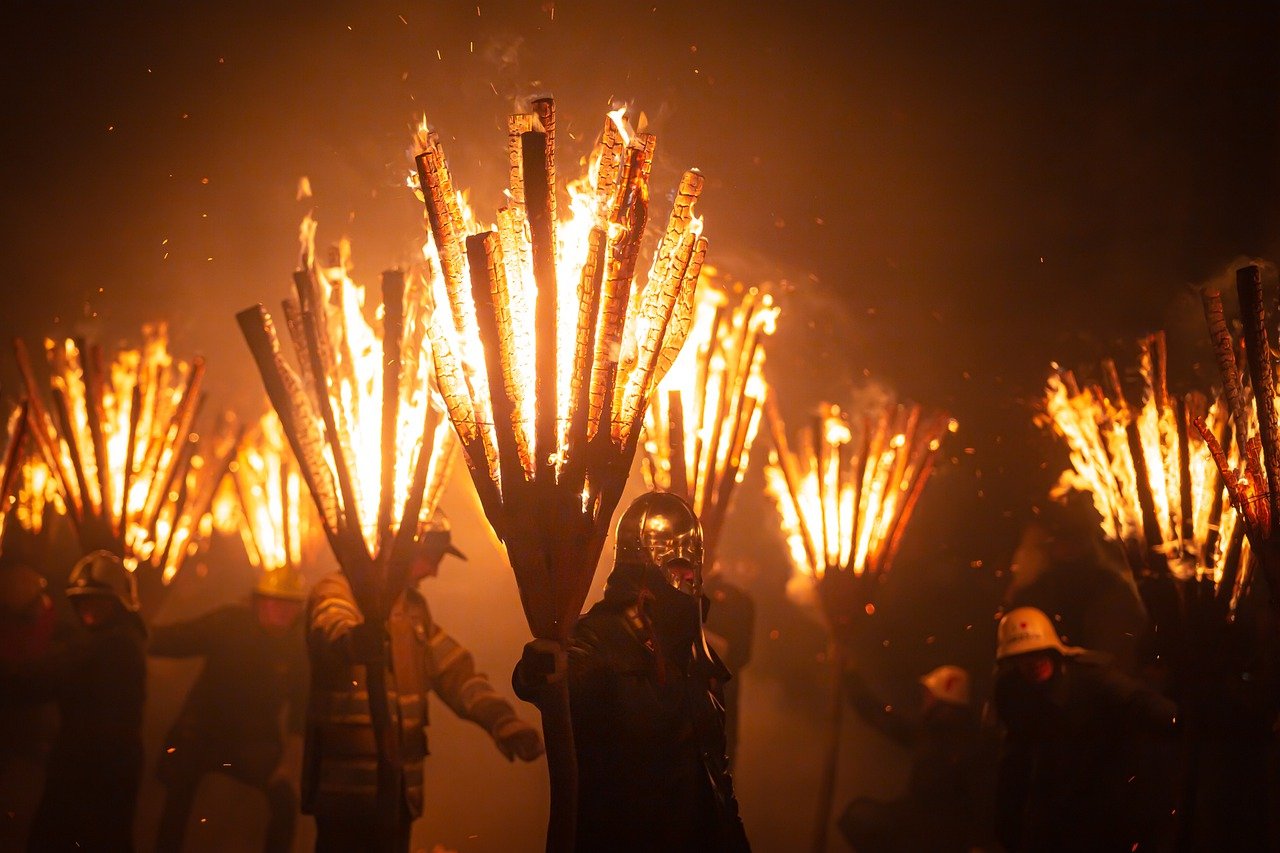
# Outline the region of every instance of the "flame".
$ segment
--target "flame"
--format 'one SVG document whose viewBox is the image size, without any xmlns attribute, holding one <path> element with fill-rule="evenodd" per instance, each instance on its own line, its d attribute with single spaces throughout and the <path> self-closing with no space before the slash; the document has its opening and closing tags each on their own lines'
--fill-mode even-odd
<svg viewBox="0 0 1280 853">
<path fill-rule="evenodd" d="M 696 275 L 703 251 L 702 220 L 691 212 L 703 179 L 694 171 L 686 175 L 663 246 L 644 285 L 633 285 L 623 270 L 634 264 L 627 242 L 636 240 L 644 222 L 627 221 L 627 204 L 634 204 L 642 188 L 647 203 L 647 169 L 652 156 L 653 136 L 632 131 L 624 107 L 609 112 L 606 126 L 588 162 L 587 174 L 566 184 L 567 208 L 554 220 L 556 297 L 556 404 L 554 441 L 541 448 L 536 427 L 536 341 L 538 286 L 535 276 L 521 144 L 524 134 L 536 131 L 555 136 L 544 115 L 524 114 L 510 116 L 507 141 L 512 184 L 507 193 L 508 204 L 499 211 L 490 255 L 501 258 L 489 272 L 495 288 L 503 353 L 503 389 L 512 402 L 511 420 L 523 478 L 532 479 L 537 466 L 551 464 L 559 475 L 567 458 L 576 396 L 583 383 L 591 384 L 591 436 L 600 425 L 606 376 L 583 377 L 579 369 L 589 329 L 583 325 L 590 273 L 601 269 L 605 280 L 604 313 L 596 332 L 596 359 L 618 364 L 609 429 L 617 445 L 630 440 L 630 421 L 637 416 L 645 363 L 656 360 L 650 351 L 664 342 L 663 289 L 678 290 L 681 277 Z M 453 358 L 458 392 L 467 394 L 473 405 L 459 429 L 466 446 L 469 437 L 479 441 L 491 466 L 497 460 L 497 430 L 493 423 L 492 392 L 470 290 L 472 251 L 457 246 L 463 235 L 482 230 L 451 183 L 439 138 L 430 133 L 419 137 L 429 169 L 426 200 L 440 209 L 430 227 L 444 239 L 429 240 L 423 256 L 441 257 L 440 243 L 445 242 L 444 274 L 434 277 L 435 299 L 453 306 L 453 324 L 433 325 L 432 335 Z M 602 233 L 604 248 L 593 247 L 593 233 Z"/>
<path fill-rule="evenodd" d="M 233 420 L 224 415 L 205 439 L 193 430 L 204 366 L 198 359 L 191 364 L 172 358 L 165 324 L 144 325 L 142 348 L 119 350 L 110 364 L 104 365 L 99 349 L 71 339 L 45 341 L 52 406 L 45 404 L 23 345 L 18 343 L 19 364 L 31 398 L 32 429 L 41 452 L 41 461 L 28 463 L 32 500 L 47 476 L 70 513 L 84 548 L 106 548 L 120 554 L 131 564 L 147 564 L 162 571 L 166 583 L 203 539 L 201 528 L 236 440 Z"/>
<path fill-rule="evenodd" d="M 703 523 L 705 542 L 711 552 L 727 510 L 733 487 L 744 478 L 768 390 L 763 371 L 765 356 L 764 338 L 774 333 L 778 311 L 770 294 L 755 288 L 734 290 L 725 283 L 718 283 L 715 271 L 704 266 L 689 343 L 681 351 L 654 396 L 645 415 L 645 477 L 649 487 L 675 491 L 688 499 Z M 691 231 L 701 227 L 696 217 L 690 224 Z"/>
<path fill-rule="evenodd" d="M 1221 399 L 1210 404 L 1202 394 L 1190 394 L 1182 401 L 1172 401 L 1164 388 L 1164 335 L 1158 334 L 1141 340 L 1139 370 L 1143 383 L 1142 403 L 1133 405 L 1123 396 L 1113 363 L 1103 364 L 1110 391 L 1097 386 L 1079 387 L 1072 372 L 1059 369 L 1047 379 L 1041 424 L 1050 427 L 1068 446 L 1070 467 L 1064 471 L 1050 496 L 1059 500 L 1071 489 L 1090 492 L 1105 537 L 1126 545 L 1126 553 L 1136 569 L 1153 569 L 1152 560 L 1166 565 L 1178 577 L 1221 582 L 1238 521 L 1208 444 L 1190 422 L 1200 415 L 1211 433 L 1225 438 L 1226 408 Z M 1232 441 L 1228 454 L 1233 466 L 1239 459 L 1239 446 Z"/>
<path fill-rule="evenodd" d="M 864 418 L 852 423 L 837 405 L 823 404 L 813 425 L 802 433 L 798 453 L 789 449 L 784 426 L 770 405 L 765 405 L 775 445 L 765 472 L 767 490 L 776 504 L 795 573 L 819 584 L 831 572 L 846 572 L 858 577 L 876 575 L 889 569 L 915 504 L 931 472 L 945 434 L 956 430 L 955 421 L 939 415 L 924 420 L 919 406 L 890 406 L 877 418 Z"/>
<path fill-rule="evenodd" d="M 278 417 L 273 412 L 263 416 L 241 443 L 214 505 L 213 516 L 215 528 L 224 533 L 239 535 L 243 541 L 251 564 L 267 572 L 289 569 L 300 570 L 305 556 L 317 539 L 316 517 L 296 463 L 289 449 Z"/>
<path fill-rule="evenodd" d="M 451 307 L 448 317 L 431 325 L 431 341 L 440 386 L 488 519 L 508 548 L 535 636 L 558 637 L 579 611 L 595 564 L 606 523 L 619 497 L 648 401 L 678 353 L 692 322 L 695 287 L 707 246 L 693 208 L 704 182 L 697 171 L 684 173 L 669 222 L 647 278 L 636 279 L 640 246 L 648 222 L 650 173 L 657 138 L 633 131 L 622 109 L 610 113 L 582 177 L 563 183 L 557 174 L 554 103 L 547 97 L 533 101 L 532 112 L 509 117 L 507 139 L 510 184 L 494 230 L 480 232 L 462 208 L 438 135 L 427 133 L 415 161 L 432 244 L 423 255 L 437 259 L 442 274 L 434 280 L 436 300 Z M 535 534 L 539 518 L 580 530 L 553 555 Z"/>
<path fill-rule="evenodd" d="M 342 468 L 351 480 L 354 503 L 343 510 L 357 525 L 369 554 L 376 555 L 380 548 L 379 512 L 384 505 L 399 509 L 407 506 L 413 489 L 416 464 L 424 441 L 429 451 L 426 481 L 432 487 L 417 519 L 411 519 L 415 526 L 435 512 L 454 453 L 454 433 L 435 396 L 427 328 L 431 320 L 428 272 L 440 279 L 439 270 L 413 270 L 404 282 L 403 294 L 394 294 L 401 302 L 402 327 L 399 344 L 399 384 L 392 401 L 396 440 L 389 457 L 385 457 L 383 445 L 385 406 L 384 395 L 387 303 L 378 303 L 369 288 L 352 280 L 349 243 L 342 241 L 331 251 L 327 264 L 314 259 L 308 272 L 315 291 L 306 299 L 324 313 L 324 325 L 318 336 L 327 352 L 324 383 L 336 423 Z M 332 443 L 324 458 L 334 480 L 341 479 Z M 402 520 L 398 511 L 390 514 L 390 533 L 398 532 Z M 384 475 L 391 489 L 384 495 Z M 310 239 L 314 242 L 315 226 L 309 228 Z M 323 423 L 317 416 L 316 429 L 323 430 Z M 312 247 L 303 257 L 316 257 Z"/>
</svg>

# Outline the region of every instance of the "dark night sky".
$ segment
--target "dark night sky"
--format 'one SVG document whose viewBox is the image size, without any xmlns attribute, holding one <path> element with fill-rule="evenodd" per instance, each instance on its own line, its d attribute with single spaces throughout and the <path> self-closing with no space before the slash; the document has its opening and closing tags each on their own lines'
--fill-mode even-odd
<svg viewBox="0 0 1280 853">
<path fill-rule="evenodd" d="M 1037 468 L 1046 451 L 1029 426 L 1030 408 L 1049 361 L 1096 361 L 1138 334 L 1173 323 L 1172 368 L 1181 377 L 1200 356 L 1187 286 L 1221 273 L 1238 256 L 1277 257 L 1280 6 L 1270 4 L 1064 3 L 537 2 L 305 4 L 222 2 L 155 4 L 11 2 L 2 17 L 5 299 L 0 338 L 75 329 L 114 339 L 157 316 L 170 320 L 178 352 L 210 355 L 210 385 L 240 405 L 257 406 L 257 382 L 231 316 L 238 308 L 285 295 L 303 208 L 293 197 L 299 176 L 310 176 L 323 236 L 352 235 L 359 278 L 406 259 L 421 240 L 421 208 L 403 188 L 408 127 L 424 112 L 449 142 L 453 171 L 483 212 L 498 205 L 502 120 L 517 98 L 550 90 L 581 154 L 613 97 L 643 109 L 660 138 L 655 176 L 660 217 L 680 169 L 696 164 L 711 179 L 702 204 L 713 263 L 748 281 L 783 281 L 783 321 L 768 371 L 785 409 L 796 414 L 826 395 L 843 400 L 864 377 L 957 415 L 962 425 L 955 456 L 928 493 L 906 551 L 918 562 L 1007 564 L 1018 528 L 1053 476 Z M 905 595 L 919 624 L 968 619 Z M 992 577 L 975 579 L 974 608 L 987 607 Z"/>
</svg>

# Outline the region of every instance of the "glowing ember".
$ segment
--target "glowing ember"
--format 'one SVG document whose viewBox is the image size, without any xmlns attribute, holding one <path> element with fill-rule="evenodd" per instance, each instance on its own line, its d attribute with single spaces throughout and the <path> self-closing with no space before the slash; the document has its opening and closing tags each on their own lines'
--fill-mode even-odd
<svg viewBox="0 0 1280 853">
<path fill-rule="evenodd" d="M 1204 394 L 1194 393 L 1176 399 L 1167 392 L 1165 338 L 1161 332 L 1140 340 L 1139 372 L 1143 385 L 1140 404 L 1131 404 L 1123 392 L 1114 362 L 1103 363 L 1106 388 L 1094 384 L 1081 389 L 1071 371 L 1059 370 L 1048 379 L 1041 423 L 1050 427 L 1068 444 L 1071 468 L 1064 471 L 1052 496 L 1059 499 L 1071 488 L 1091 493 L 1105 536 L 1125 545 L 1125 552 L 1135 573 L 1172 571 L 1179 578 L 1208 579 L 1217 585 L 1226 574 L 1234 585 L 1243 578 L 1237 574 L 1241 561 L 1242 535 L 1208 444 L 1192 424 L 1200 418 L 1220 444 L 1230 444 L 1234 459 L 1237 448 L 1227 440 L 1223 401 L 1210 405 Z"/>
<path fill-rule="evenodd" d="M 957 428 L 956 422 L 941 414 L 925 418 L 918 406 L 889 406 L 879 417 L 850 421 L 837 405 L 823 404 L 812 426 L 801 432 L 798 454 L 789 450 L 785 428 L 771 405 L 766 406 L 774 447 L 766 473 L 767 488 L 777 504 L 796 572 L 819 585 L 832 573 L 845 573 L 867 581 L 889 570 L 916 503 L 931 472 L 944 436 Z"/>
<path fill-rule="evenodd" d="M 703 524 L 705 552 L 712 556 L 735 485 L 742 480 L 763 410 L 767 389 L 763 373 L 765 353 L 764 338 L 773 333 L 778 312 L 770 295 L 755 288 L 733 293 L 727 288 L 711 285 L 704 269 L 690 341 L 682 350 L 652 400 L 644 421 L 645 477 L 650 487 L 677 492 L 688 499 Z"/>
<path fill-rule="evenodd" d="M 350 277 L 350 247 L 343 241 L 330 253 L 327 263 L 317 261 L 314 250 L 315 222 L 309 217 L 302 223 L 300 268 L 294 275 L 296 297 L 285 301 L 284 312 L 299 367 L 295 370 L 282 355 L 272 320 L 260 304 L 238 316 L 304 483 L 315 502 L 327 536 L 366 613 L 385 613 L 400 590 L 421 528 L 436 511 L 455 453 L 455 437 L 435 392 L 427 332 L 432 306 L 426 270 L 385 272 L 381 281 L 381 305 Z"/>
<path fill-rule="evenodd" d="M 242 537 L 251 564 L 267 572 L 283 570 L 299 571 L 305 555 L 318 533 L 313 507 L 304 493 L 302 479 L 277 417 L 272 413 L 263 416 L 242 442 L 214 506 L 214 527 L 223 532 Z"/>
<path fill-rule="evenodd" d="M 47 472 L 67 509 L 84 550 L 104 548 L 121 555 L 131 567 L 145 565 L 161 571 L 164 580 L 169 582 L 202 538 L 214 493 L 235 448 L 236 432 L 230 419 L 224 416 L 205 439 L 193 432 L 204 369 L 200 359 L 189 365 L 169 354 L 165 325 L 145 326 L 143 348 L 122 350 L 106 365 L 100 349 L 72 339 L 46 342 L 50 404 L 46 405 L 23 341 L 15 342 L 17 357 L 30 399 L 32 430 L 42 457 L 44 472 L 32 470 L 32 488 Z"/>
<path fill-rule="evenodd" d="M 451 322 L 439 318 L 430 328 L 437 375 L 488 519 L 507 547 L 534 635 L 563 640 L 579 613 L 636 447 L 641 420 L 652 393 L 674 361 L 690 329 L 695 287 L 707 245 L 693 207 L 704 181 L 696 171 L 686 172 L 677 190 L 674 208 L 645 284 L 635 283 L 640 245 L 648 219 L 650 174 L 656 137 L 631 131 L 622 110 L 610 114 L 584 177 L 567 185 L 568 206 L 561 206 L 556 173 L 554 105 L 541 98 L 532 113 L 510 117 L 507 150 L 511 179 L 507 205 L 498 212 L 496 230 L 471 234 L 438 136 L 422 133 L 417 164 L 432 242 L 443 273 L 437 298 L 449 304 Z"/>
</svg>

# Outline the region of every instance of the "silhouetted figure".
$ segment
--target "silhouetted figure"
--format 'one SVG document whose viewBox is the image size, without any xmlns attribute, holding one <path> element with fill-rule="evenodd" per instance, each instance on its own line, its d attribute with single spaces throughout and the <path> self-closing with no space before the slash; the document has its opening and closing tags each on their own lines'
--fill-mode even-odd
<svg viewBox="0 0 1280 853">
<path fill-rule="evenodd" d="M 1009 851 L 1125 851 L 1151 849 L 1142 818 L 1150 801 L 1170 780 L 1152 777 L 1137 760 L 1139 740 L 1145 736 L 1173 736 L 1178 721 L 1175 703 L 1108 665 L 1101 656 L 1063 644 L 1048 617 L 1036 608 L 1022 607 L 1007 613 L 998 627 L 998 672 L 993 703 L 1006 732 L 998 789 L 998 827 L 1001 841 Z"/>
<path fill-rule="evenodd" d="M 415 586 L 423 579 L 434 576 L 445 553 L 465 559 L 451 543 L 448 528 L 440 516 L 421 536 L 421 552 L 409 576 L 410 585 L 397 599 L 385 626 L 365 623 L 348 581 L 340 571 L 326 576 L 313 587 L 307 603 L 311 680 L 302 781 L 303 812 L 315 815 L 319 853 L 384 850 L 378 842 L 388 817 L 395 817 L 395 849 L 408 850 L 413 821 L 421 814 L 423 803 L 423 762 L 427 754 L 427 695 L 432 690 L 459 716 L 484 728 L 509 760 L 533 761 L 543 753 L 540 733 L 517 716 L 510 703 L 496 692 L 485 675 L 476 672 L 472 655 L 434 623 L 426 602 Z M 397 747 L 402 766 L 402 795 L 396 815 L 380 815 L 377 794 L 378 756 L 367 688 L 367 665 L 386 666 L 387 698 L 401 723 Z"/>
<path fill-rule="evenodd" d="M 755 622 L 755 605 L 750 595 L 743 589 L 724 578 L 722 572 L 715 572 L 706 579 L 705 594 L 708 609 L 704 625 L 708 643 L 716 652 L 732 676 L 722 687 L 726 718 L 725 727 L 727 752 L 731 765 L 735 759 L 739 729 L 739 692 L 741 684 L 740 673 L 751 661 Z"/>
<path fill-rule="evenodd" d="M 602 599 L 578 620 L 568 652 L 567 668 L 579 774 L 577 850 L 584 851 L 744 851 L 750 848 L 739 815 L 725 751 L 724 714 L 720 690 L 730 675 L 713 651 L 707 648 L 702 632 L 702 542 L 699 521 L 685 502 L 670 493 L 649 493 L 637 499 L 618 520 L 616 560 Z M 529 643 L 513 677 L 518 695 L 536 704 L 556 667 L 555 652 L 542 641 Z"/>
<path fill-rule="evenodd" d="M 17 705 L 0 701 L 0 850 L 20 849 L 38 804 L 40 792 L 37 783 L 42 777 L 50 745 L 56 732 L 57 712 L 52 701 Z M 53 642 L 58 625 L 53 602 L 47 592 L 45 579 L 37 570 L 23 563 L 9 563 L 0 568 L 0 671 L 29 663 L 45 654 Z M 13 555 L 5 538 L 6 558 Z M 6 537 L 15 532 L 15 525 L 5 530 Z"/>
<path fill-rule="evenodd" d="M 852 704 L 866 721 L 912 752 L 911 770 L 906 793 L 896 800 L 886 802 L 863 798 L 852 801 L 839 822 L 845 837 L 858 853 L 882 853 L 916 851 L 969 851 L 991 841 L 991 770 L 995 756 L 987 747 L 979 720 L 970 703 L 970 680 L 967 671 L 955 666 L 941 666 L 920 678 L 922 701 L 917 715 L 883 703 L 856 670 L 848 670 L 845 680 Z"/>
<path fill-rule="evenodd" d="M 201 781 L 207 773 L 223 773 L 264 793 L 270 811 L 263 849 L 271 852 L 291 848 L 299 799 L 287 774 L 285 732 L 300 739 L 306 704 L 306 660 L 301 618 L 304 592 L 298 575 L 280 569 L 266 574 L 249 603 L 227 605 L 190 620 L 153 628 L 149 653 L 164 657 L 204 657 L 204 667 L 165 741 L 156 770 L 167 791 L 155 848 L 162 853 L 181 851 L 194 800 Z M 282 728 L 281 715 L 287 708 L 287 722 Z"/>
<path fill-rule="evenodd" d="M 132 851 L 132 825 L 143 763 L 141 731 L 146 675 L 145 653 L 146 631 L 138 615 L 133 579 L 118 557 L 101 550 L 82 558 L 72 571 L 66 592 L 84 629 L 57 641 L 44 655 L 24 663 L 4 663 L 0 692 L 8 702 L 57 701 L 60 717 L 59 731 L 48 760 L 44 792 L 28 836 L 29 851 Z"/>
</svg>

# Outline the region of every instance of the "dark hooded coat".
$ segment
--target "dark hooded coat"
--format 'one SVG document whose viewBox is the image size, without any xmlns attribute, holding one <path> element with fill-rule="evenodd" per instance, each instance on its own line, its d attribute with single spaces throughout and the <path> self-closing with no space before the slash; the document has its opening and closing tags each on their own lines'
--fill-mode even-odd
<svg viewBox="0 0 1280 853">
<path fill-rule="evenodd" d="M 648 592 L 637 567 L 620 566 L 610 578 L 605 597 L 578 620 L 568 653 L 570 697 L 579 773 L 578 851 L 746 851 L 750 849 L 738 811 L 725 749 L 725 719 L 721 690 L 730 673 L 701 638 L 699 602 L 667 587 Z M 663 594 L 689 599 L 696 639 L 679 645 L 662 644 Z M 530 702 L 539 696 L 517 666 L 514 681 L 517 693 Z"/>
</svg>

